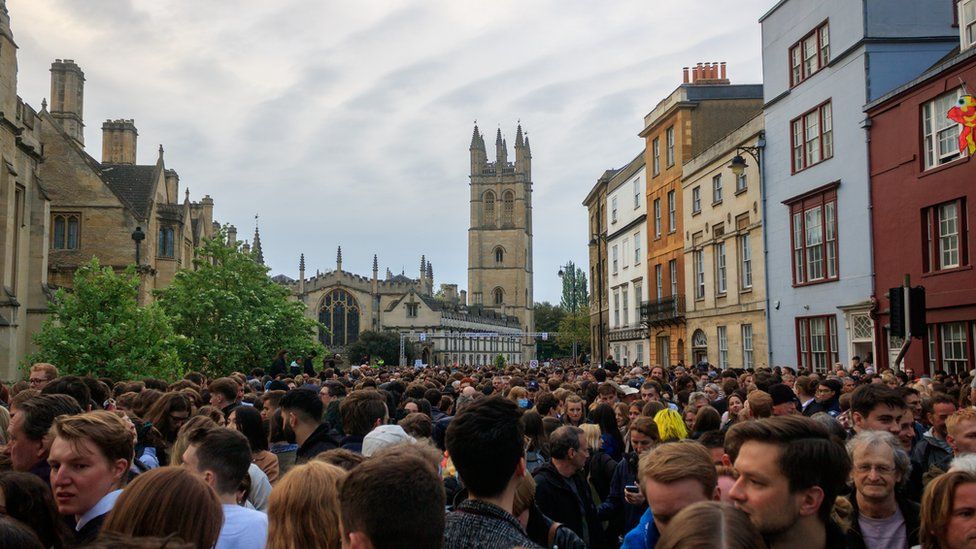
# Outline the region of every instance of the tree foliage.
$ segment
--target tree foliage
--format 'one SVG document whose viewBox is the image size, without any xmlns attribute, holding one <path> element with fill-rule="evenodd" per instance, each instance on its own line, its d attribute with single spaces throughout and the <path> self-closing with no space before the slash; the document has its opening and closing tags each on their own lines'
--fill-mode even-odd
<svg viewBox="0 0 976 549">
<path fill-rule="evenodd" d="M 346 348 L 346 354 L 351 365 L 366 363 L 373 364 L 381 360 L 387 365 L 399 365 L 400 335 L 393 331 L 364 331 L 360 333 L 356 341 Z M 405 341 L 405 353 L 409 365 L 417 354 L 412 342 Z"/>
<path fill-rule="evenodd" d="M 233 371 L 246 371 L 254 367 L 266 367 L 279 349 L 287 349 L 292 356 L 307 356 L 313 351 L 321 357 L 325 351 L 314 339 L 318 323 L 304 316 L 304 303 L 291 299 L 288 289 L 270 280 L 265 267 L 240 250 L 238 246 L 227 244 L 221 234 L 199 247 L 193 270 L 185 269 L 178 272 L 172 284 L 156 293 L 159 304 L 171 318 L 175 330 L 186 337 L 186 344 L 181 349 L 181 358 L 190 368 L 202 370 L 211 375 L 226 374 Z"/>
<path fill-rule="evenodd" d="M 560 324 L 567 312 L 560 306 L 546 302 L 536 303 L 534 308 L 535 316 L 535 326 L 537 332 L 556 334 L 559 330 Z M 537 355 L 540 361 L 567 356 L 571 356 L 571 343 L 569 350 L 559 344 L 554 335 L 546 340 L 537 339 Z"/>
<path fill-rule="evenodd" d="M 562 280 L 563 287 L 560 306 L 566 311 L 571 312 L 576 312 L 587 307 L 589 302 L 586 273 L 581 269 L 575 266 L 574 262 L 570 261 L 566 263 L 563 273 Z"/>
<path fill-rule="evenodd" d="M 567 313 L 560 322 L 559 328 L 559 332 L 556 338 L 558 344 L 562 347 L 567 348 L 571 350 L 575 340 L 577 347 L 577 355 L 589 353 L 590 349 L 589 327 L 589 314 L 585 309 L 581 309 L 574 313 Z"/>
<path fill-rule="evenodd" d="M 145 307 L 137 305 L 139 278 L 133 266 L 120 273 L 115 273 L 112 268 L 101 266 L 96 257 L 76 270 L 72 290 L 59 289 L 51 305 L 51 315 L 33 338 L 40 350 L 26 358 L 26 363 L 47 362 L 54 363 L 62 374 L 101 376 L 118 380 L 145 377 L 173 379 L 183 375 L 178 351 L 186 340 L 176 334 L 165 312 L 155 303 Z"/>
</svg>

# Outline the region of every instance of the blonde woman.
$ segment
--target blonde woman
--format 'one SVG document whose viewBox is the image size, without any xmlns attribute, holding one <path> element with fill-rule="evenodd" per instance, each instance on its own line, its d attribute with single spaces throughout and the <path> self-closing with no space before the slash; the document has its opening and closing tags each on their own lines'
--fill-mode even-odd
<svg viewBox="0 0 976 549">
<path fill-rule="evenodd" d="M 276 485 L 271 494 L 268 513 L 268 532 L 267 549 L 289 549 L 307 547 L 327 549 L 339 549 L 341 545 L 339 526 L 339 487 L 347 474 L 346 470 L 317 460 L 292 468 Z"/>
<path fill-rule="evenodd" d="M 599 425 L 588 423 L 579 426 L 583 431 L 590 453 L 585 470 L 589 481 L 601 503 L 609 494 L 610 487 L 617 464 L 602 448 L 602 433 Z"/>
</svg>

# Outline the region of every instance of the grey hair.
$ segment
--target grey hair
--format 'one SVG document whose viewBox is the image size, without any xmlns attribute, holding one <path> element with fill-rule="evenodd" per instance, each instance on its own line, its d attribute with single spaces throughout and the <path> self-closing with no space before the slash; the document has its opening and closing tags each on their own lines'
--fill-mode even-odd
<svg viewBox="0 0 976 549">
<path fill-rule="evenodd" d="M 718 384 L 714 383 L 709 383 L 705 385 L 706 388 L 710 388 L 715 391 L 720 398 L 724 398 L 726 396 L 721 388 Z"/>
<path fill-rule="evenodd" d="M 976 454 L 963 454 L 956 457 L 952 460 L 950 468 L 948 472 L 965 471 L 976 475 Z"/>
<path fill-rule="evenodd" d="M 867 430 L 860 433 L 848 441 L 846 445 L 847 451 L 853 466 L 854 456 L 858 448 L 863 447 L 873 447 L 886 445 L 892 449 L 894 458 L 894 463 L 896 471 L 900 476 L 899 485 L 905 483 L 908 479 L 912 467 L 910 458 L 901 445 L 900 441 L 893 435 L 886 431 Z"/>
<path fill-rule="evenodd" d="M 704 392 L 700 391 L 695 391 L 690 394 L 688 400 L 689 404 L 693 404 L 696 399 L 705 398 L 707 401 L 707 396 Z"/>
<path fill-rule="evenodd" d="M 551 458 L 562 459 L 566 459 L 569 449 L 580 450 L 580 435 L 585 433 L 583 430 L 577 427 L 568 425 L 564 425 L 556 429 L 549 437 L 549 446 Z"/>
</svg>

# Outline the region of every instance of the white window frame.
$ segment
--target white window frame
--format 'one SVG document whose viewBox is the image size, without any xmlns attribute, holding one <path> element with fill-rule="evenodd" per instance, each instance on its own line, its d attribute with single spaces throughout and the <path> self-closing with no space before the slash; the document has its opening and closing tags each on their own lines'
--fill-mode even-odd
<svg viewBox="0 0 976 549">
<path fill-rule="evenodd" d="M 717 204 L 722 202 L 723 198 L 722 185 L 722 174 L 718 174 L 712 177 L 713 189 L 713 205 Z"/>
<path fill-rule="evenodd" d="M 668 232 L 672 233 L 676 231 L 676 192 L 672 190 L 667 193 L 668 209 Z"/>
<path fill-rule="evenodd" d="M 976 45 L 976 0 L 961 0 L 958 7 L 959 11 L 958 15 L 962 49 L 965 50 Z"/>
<path fill-rule="evenodd" d="M 753 329 L 751 324 L 742 324 L 740 330 L 741 332 L 742 346 L 743 368 L 748 369 L 754 366 L 753 333 Z"/>
<path fill-rule="evenodd" d="M 652 176 L 656 176 L 660 174 L 660 142 L 659 137 L 655 137 L 652 143 L 653 154 L 652 163 Z"/>
<path fill-rule="evenodd" d="M 617 275 L 618 271 L 618 246 L 614 245 L 612 248 L 612 273 Z"/>
<path fill-rule="evenodd" d="M 660 199 L 656 198 L 653 203 L 654 229 L 655 238 L 661 238 L 661 208 Z"/>
<path fill-rule="evenodd" d="M 922 105 L 922 123 L 924 168 L 928 170 L 954 161 L 963 157 L 958 148 L 958 139 L 961 129 L 961 125 L 947 118 L 946 114 L 956 103 L 962 95 L 962 88 L 956 88 L 927 102 Z M 943 146 L 947 147 L 944 151 Z"/>
<path fill-rule="evenodd" d="M 748 186 L 747 175 L 745 172 L 736 176 L 736 194 L 747 190 Z"/>
<path fill-rule="evenodd" d="M 641 244 L 640 232 L 634 233 L 634 264 L 636 265 L 640 264 L 641 260 L 640 254 L 641 250 L 640 246 Z"/>
<path fill-rule="evenodd" d="M 738 240 L 739 248 L 738 252 L 739 260 L 739 271 L 740 285 L 741 289 L 751 289 L 753 284 L 752 275 L 752 271 L 750 239 L 750 233 L 746 232 L 738 236 Z"/>
<path fill-rule="evenodd" d="M 633 184 L 634 202 L 634 208 L 637 209 L 640 207 L 640 199 L 641 195 L 640 188 L 640 178 L 636 179 Z"/>
<path fill-rule="evenodd" d="M 661 264 L 657 264 L 655 267 L 656 295 L 659 301 L 663 296 L 663 269 Z"/>
<path fill-rule="evenodd" d="M 678 296 L 678 284 L 677 261 L 674 259 L 669 260 L 669 273 L 671 289 L 671 296 Z"/>
<path fill-rule="evenodd" d="M 726 245 L 724 240 L 715 243 L 714 247 L 714 251 L 716 274 L 716 294 L 722 295 L 727 293 L 727 268 Z"/>
<path fill-rule="evenodd" d="M 627 285 L 624 285 L 621 291 L 622 297 L 623 321 L 623 325 L 625 326 L 629 325 L 629 294 Z"/>
<path fill-rule="evenodd" d="M 671 167 L 675 165 L 675 133 L 674 126 L 670 126 L 666 131 L 667 149 L 667 156 L 666 158 L 668 167 Z"/>
<path fill-rule="evenodd" d="M 620 295 L 618 291 L 614 291 L 614 327 L 620 326 Z"/>
<path fill-rule="evenodd" d="M 696 300 L 704 299 L 705 295 L 704 259 L 704 251 L 700 249 L 694 251 L 693 255 L 695 274 L 695 296 Z"/>
<path fill-rule="evenodd" d="M 936 206 L 936 224 L 938 232 L 938 259 L 939 269 L 955 268 L 961 266 L 960 255 L 960 220 L 959 201 L 953 201 Z M 949 214 L 951 208 L 951 217 Z"/>
<path fill-rule="evenodd" d="M 729 364 L 728 359 L 728 341 L 727 326 L 717 326 L 718 352 L 718 367 L 723 370 L 728 368 Z"/>
<path fill-rule="evenodd" d="M 700 186 L 697 186 L 692 189 L 692 212 L 693 214 L 701 212 L 701 197 Z"/>
<path fill-rule="evenodd" d="M 618 203 L 617 196 L 613 196 L 611 200 L 611 223 L 616 223 L 618 219 Z"/>
</svg>

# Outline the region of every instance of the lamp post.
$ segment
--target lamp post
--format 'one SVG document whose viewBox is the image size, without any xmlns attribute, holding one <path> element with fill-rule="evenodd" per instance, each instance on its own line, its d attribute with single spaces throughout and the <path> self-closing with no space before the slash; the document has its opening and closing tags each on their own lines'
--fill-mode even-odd
<svg viewBox="0 0 976 549">
<path fill-rule="evenodd" d="M 135 260 L 137 268 L 140 264 L 140 251 L 141 243 L 146 237 L 145 233 L 142 230 L 138 225 L 131 235 L 131 237 L 135 244 Z"/>
</svg>

